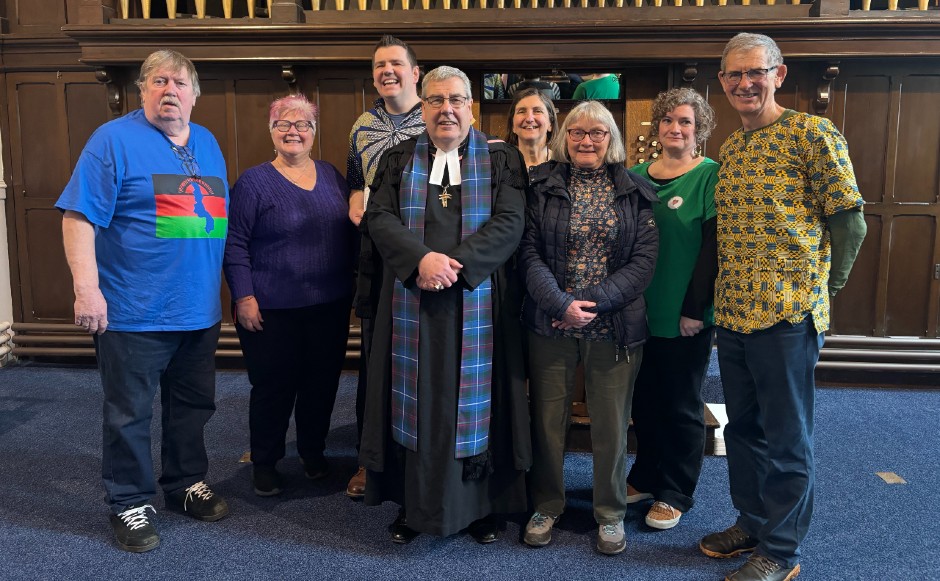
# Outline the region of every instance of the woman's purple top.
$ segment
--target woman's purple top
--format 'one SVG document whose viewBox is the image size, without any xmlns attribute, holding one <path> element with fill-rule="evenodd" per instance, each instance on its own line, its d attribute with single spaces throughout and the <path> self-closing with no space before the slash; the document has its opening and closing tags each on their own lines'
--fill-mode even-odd
<svg viewBox="0 0 940 581">
<path fill-rule="evenodd" d="M 231 189 L 228 236 L 226 243 L 223 268 L 233 300 L 254 294 L 261 309 L 295 308 L 337 301 L 352 294 L 359 234 L 348 218 L 348 199 L 350 191 L 346 181 L 336 168 L 327 162 L 316 160 L 317 182 L 312 191 L 302 189 L 284 177 L 268 162 L 246 170 Z"/>
</svg>

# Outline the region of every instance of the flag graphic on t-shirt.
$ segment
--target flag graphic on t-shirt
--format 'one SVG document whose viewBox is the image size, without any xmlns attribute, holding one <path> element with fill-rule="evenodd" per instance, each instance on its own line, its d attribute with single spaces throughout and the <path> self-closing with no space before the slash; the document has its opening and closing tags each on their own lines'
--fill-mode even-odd
<svg viewBox="0 0 940 581">
<path fill-rule="evenodd" d="M 156 238 L 226 238 L 228 222 L 226 208 L 225 187 L 221 179 L 213 176 L 197 177 L 168 174 L 152 174 L 156 205 Z"/>
</svg>

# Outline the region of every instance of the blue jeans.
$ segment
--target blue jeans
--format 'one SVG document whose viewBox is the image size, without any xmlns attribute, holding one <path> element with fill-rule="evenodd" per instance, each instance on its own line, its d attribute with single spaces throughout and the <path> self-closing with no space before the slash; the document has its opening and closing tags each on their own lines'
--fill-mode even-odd
<svg viewBox="0 0 940 581">
<path fill-rule="evenodd" d="M 151 452 L 151 426 L 154 399 L 158 385 L 161 390 L 162 417 L 161 488 L 168 494 L 185 488 L 204 479 L 209 467 L 204 438 L 204 427 L 215 411 L 215 353 L 220 332 L 220 322 L 212 327 L 196 331 L 124 332 L 108 331 L 94 338 L 104 395 L 103 418 L 102 476 L 106 492 L 106 500 L 115 513 L 128 506 L 149 501 L 157 492 Z"/>
<path fill-rule="evenodd" d="M 799 562 L 800 546 L 808 531 L 813 510 L 814 474 L 813 432 L 814 426 L 814 371 L 825 336 L 816 332 L 811 316 L 796 324 L 781 322 L 767 329 L 745 334 L 718 327 L 718 357 L 729 421 L 724 431 L 728 462 L 731 497 L 735 508 L 740 512 L 737 523 L 746 533 L 759 541 L 757 552 L 786 567 L 791 567 Z"/>
</svg>

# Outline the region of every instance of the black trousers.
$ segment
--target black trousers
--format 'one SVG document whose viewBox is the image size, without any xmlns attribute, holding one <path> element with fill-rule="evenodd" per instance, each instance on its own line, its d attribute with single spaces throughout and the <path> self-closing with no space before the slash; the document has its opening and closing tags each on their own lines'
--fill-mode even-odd
<svg viewBox="0 0 940 581">
<path fill-rule="evenodd" d="M 356 397 L 356 403 L 355 407 L 357 424 L 357 433 L 356 448 L 358 452 L 362 435 L 366 400 L 367 396 L 369 353 L 370 353 L 374 331 L 374 319 L 370 318 L 361 318 L 361 339 L 359 372 Z"/>
<path fill-rule="evenodd" d="M 349 328 L 350 298 L 334 302 L 292 309 L 265 309 L 261 310 L 263 331 L 252 332 L 236 324 L 252 388 L 249 407 L 250 443 L 252 462 L 258 465 L 273 466 L 285 455 L 285 441 L 291 414 L 294 413 L 298 454 L 302 459 L 314 461 L 322 458 L 345 355 Z"/>
<path fill-rule="evenodd" d="M 655 499 L 666 503 L 685 513 L 694 505 L 693 496 L 701 471 L 705 440 L 704 405 L 701 395 L 702 383 L 709 361 L 714 330 L 709 328 L 694 336 L 670 338 L 651 337 L 644 346 L 644 358 L 634 387 L 632 415 L 637 442 L 636 459 L 627 477 L 627 482 L 639 491 L 652 493 Z"/>
</svg>

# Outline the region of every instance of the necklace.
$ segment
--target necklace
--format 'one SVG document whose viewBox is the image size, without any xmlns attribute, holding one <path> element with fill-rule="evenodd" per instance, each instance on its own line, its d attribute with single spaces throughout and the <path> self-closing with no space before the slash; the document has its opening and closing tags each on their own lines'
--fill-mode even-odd
<svg viewBox="0 0 940 581">
<path fill-rule="evenodd" d="M 301 168 L 300 172 L 300 176 L 295 180 L 290 174 L 287 169 L 287 164 L 280 160 L 280 168 L 278 165 L 274 165 L 277 170 L 293 184 L 297 187 L 302 189 L 306 189 L 298 183 L 298 180 L 303 180 L 304 175 L 306 172 L 306 168 Z M 281 158 L 276 158 L 279 160 Z"/>
</svg>

